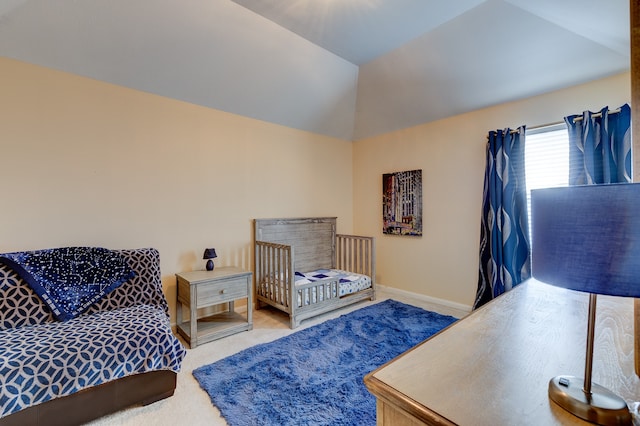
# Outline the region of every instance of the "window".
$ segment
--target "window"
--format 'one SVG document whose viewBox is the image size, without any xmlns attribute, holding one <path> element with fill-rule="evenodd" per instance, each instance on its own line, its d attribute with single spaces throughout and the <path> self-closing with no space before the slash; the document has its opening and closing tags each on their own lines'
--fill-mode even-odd
<svg viewBox="0 0 640 426">
<path fill-rule="evenodd" d="M 525 144 L 525 168 L 527 191 L 527 203 L 529 222 L 529 237 L 531 242 L 531 189 L 568 186 L 569 180 L 569 144 L 567 126 L 563 123 L 556 125 L 543 127 L 531 130 L 527 130 Z"/>
</svg>

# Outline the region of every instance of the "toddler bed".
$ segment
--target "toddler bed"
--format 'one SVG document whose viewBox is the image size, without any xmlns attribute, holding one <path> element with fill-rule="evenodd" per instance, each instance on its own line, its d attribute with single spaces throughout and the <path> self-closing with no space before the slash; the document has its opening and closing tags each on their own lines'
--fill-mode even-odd
<svg viewBox="0 0 640 426">
<path fill-rule="evenodd" d="M 308 218 L 256 219 L 254 223 L 255 227 L 255 256 L 256 310 L 263 304 L 270 305 L 289 314 L 291 328 L 295 328 L 304 320 L 366 299 L 375 300 L 375 239 L 370 237 L 336 234 L 336 217 Z"/>
</svg>

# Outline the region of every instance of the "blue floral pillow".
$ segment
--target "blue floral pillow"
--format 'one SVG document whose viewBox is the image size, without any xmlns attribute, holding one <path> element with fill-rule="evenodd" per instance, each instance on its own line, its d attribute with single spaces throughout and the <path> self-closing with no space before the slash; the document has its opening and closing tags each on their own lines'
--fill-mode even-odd
<svg viewBox="0 0 640 426">
<path fill-rule="evenodd" d="M 63 321 L 75 318 L 107 294 L 136 275 L 120 253 L 103 248 L 93 247 L 67 247 L 63 248 L 0 254 L 0 261 L 16 271 L 51 310 L 56 319 Z"/>
</svg>

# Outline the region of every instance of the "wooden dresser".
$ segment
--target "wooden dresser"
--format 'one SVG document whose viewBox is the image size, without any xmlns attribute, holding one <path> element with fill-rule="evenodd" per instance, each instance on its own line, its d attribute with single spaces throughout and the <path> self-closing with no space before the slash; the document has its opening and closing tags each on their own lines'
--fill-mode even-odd
<svg viewBox="0 0 640 426">
<path fill-rule="evenodd" d="M 548 399 L 548 381 L 556 375 L 567 374 L 583 377 L 587 326 L 588 294 L 554 287 L 532 279 L 522 284 L 366 376 L 364 380 L 367 387 L 377 398 L 377 425 L 384 425 L 506 425 L 589 425 L 564 410 Z M 640 380 L 634 373 L 633 299 L 598 296 L 593 373 L 593 380 L 615 392 L 628 402 L 640 401 Z"/>
</svg>

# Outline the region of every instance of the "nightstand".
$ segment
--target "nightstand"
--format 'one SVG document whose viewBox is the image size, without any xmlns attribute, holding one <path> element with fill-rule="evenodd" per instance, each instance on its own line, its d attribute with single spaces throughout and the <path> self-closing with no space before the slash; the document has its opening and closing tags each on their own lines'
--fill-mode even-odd
<svg viewBox="0 0 640 426">
<path fill-rule="evenodd" d="M 193 271 L 176 274 L 177 282 L 177 331 L 189 344 L 192 349 L 198 345 L 242 331 L 251 330 L 253 326 L 252 319 L 252 273 L 236 267 L 218 267 L 211 271 Z M 228 304 L 228 310 L 198 319 L 198 309 L 216 306 L 223 304 Z M 247 299 L 247 310 L 245 316 L 234 311 L 234 302 L 240 299 Z M 183 321 L 183 305 L 189 308 L 189 321 Z"/>
</svg>

